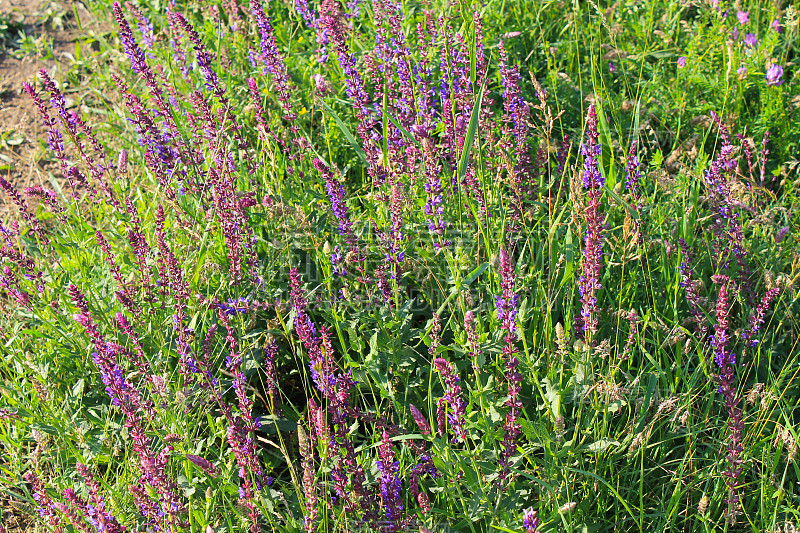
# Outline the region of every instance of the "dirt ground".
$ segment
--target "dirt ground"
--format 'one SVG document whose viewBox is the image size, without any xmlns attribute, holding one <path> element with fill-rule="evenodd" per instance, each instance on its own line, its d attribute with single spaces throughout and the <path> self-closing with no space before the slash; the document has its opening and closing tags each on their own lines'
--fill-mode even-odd
<svg viewBox="0 0 800 533">
<path fill-rule="evenodd" d="M 37 185 L 52 188 L 47 172 L 58 175 L 58 169 L 46 145 L 46 132 L 34 105 L 22 88 L 22 82 L 36 83 L 38 70 L 46 69 L 55 80 L 62 80 L 73 64 L 76 40 L 81 36 L 76 13 L 84 32 L 90 27 L 98 28 L 98 24 L 82 2 L 43 0 L 0 0 L 0 16 L 22 27 L 26 40 L 20 43 L 16 27 L 6 31 L 5 41 L 0 48 L 0 174 L 20 192 L 26 187 Z M 0 191 L 0 220 L 16 212 L 16 208 Z M 67 104 L 78 105 L 79 92 L 68 96 Z"/>
</svg>

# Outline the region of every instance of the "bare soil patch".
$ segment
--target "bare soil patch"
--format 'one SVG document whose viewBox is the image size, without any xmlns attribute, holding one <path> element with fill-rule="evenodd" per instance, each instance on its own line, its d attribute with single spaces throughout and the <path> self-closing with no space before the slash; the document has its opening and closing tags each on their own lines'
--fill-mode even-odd
<svg viewBox="0 0 800 533">
<path fill-rule="evenodd" d="M 22 88 L 22 82 L 36 83 L 39 70 L 44 69 L 56 80 L 62 80 L 74 63 L 75 44 L 82 36 L 81 28 L 99 27 L 91 12 L 80 2 L 57 2 L 50 0 L 0 0 L 0 14 L 15 24 L 15 28 L 21 26 L 25 36 L 6 34 L 5 46 L 0 47 L 0 174 L 18 190 L 37 185 L 52 188 L 49 173 L 58 176 L 58 168 L 46 144 L 46 131 L 34 105 Z M 16 213 L 16 208 L 4 194 L 0 193 L 0 220 Z M 76 107 L 80 103 L 81 92 L 69 90 L 67 103 Z"/>
</svg>

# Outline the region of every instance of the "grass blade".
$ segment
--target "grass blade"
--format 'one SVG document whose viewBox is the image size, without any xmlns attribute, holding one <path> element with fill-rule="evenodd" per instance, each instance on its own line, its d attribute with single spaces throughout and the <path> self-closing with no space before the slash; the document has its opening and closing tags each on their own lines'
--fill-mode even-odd
<svg viewBox="0 0 800 533">
<path fill-rule="evenodd" d="M 369 166 L 368 160 L 364 151 L 360 144 L 353 135 L 345 123 L 341 119 L 336 112 L 323 101 L 321 101 L 321 104 L 334 120 L 337 126 L 360 158 L 366 166 Z"/>
<path fill-rule="evenodd" d="M 485 85 L 482 85 L 476 97 L 476 101 L 473 107 L 462 153 L 458 169 L 458 177 L 460 182 L 465 177 L 469 159 L 470 152 L 473 145 L 477 128 L 479 123 L 479 119 Z"/>
</svg>

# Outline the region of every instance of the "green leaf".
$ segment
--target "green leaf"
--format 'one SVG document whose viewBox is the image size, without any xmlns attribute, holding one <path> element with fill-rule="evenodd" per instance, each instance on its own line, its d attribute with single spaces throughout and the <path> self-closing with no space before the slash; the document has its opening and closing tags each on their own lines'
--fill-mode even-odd
<svg viewBox="0 0 800 533">
<path fill-rule="evenodd" d="M 566 233 L 564 249 L 565 263 L 566 263 L 563 277 L 560 286 L 562 287 L 572 279 L 574 274 L 574 249 L 572 228 L 568 228 Z"/>
<path fill-rule="evenodd" d="M 634 433 L 637 434 L 642 432 L 647 422 L 647 413 L 649 409 L 652 398 L 658 383 L 658 379 L 656 375 L 651 375 L 648 384 L 647 388 L 640 412 L 643 413 L 638 425 Z"/>
<path fill-rule="evenodd" d="M 78 397 L 82 395 L 84 389 L 85 381 L 83 378 L 80 378 L 75 384 L 72 389 L 72 395 L 76 397 Z"/>
<path fill-rule="evenodd" d="M 485 85 L 482 85 L 476 97 L 476 101 L 473 107 L 469 125 L 465 140 L 458 171 L 459 183 L 463 180 L 466 174 L 470 154 L 474 141 L 476 131 L 478 126 L 480 113 Z"/>
<path fill-rule="evenodd" d="M 545 377 L 542 381 L 545 391 L 545 398 L 550 404 L 552 414 L 554 418 L 560 415 L 560 402 L 561 396 L 560 391 L 557 386 L 557 384 L 553 384 L 549 378 Z"/>
<path fill-rule="evenodd" d="M 345 123 L 341 119 L 336 112 L 331 109 L 324 101 L 320 102 L 325 109 L 333 118 L 337 126 L 365 165 L 368 166 L 368 162 L 364 151 L 360 144 L 353 135 Z"/>
<path fill-rule="evenodd" d="M 607 449 L 612 446 L 619 446 L 620 444 L 618 441 L 606 439 L 601 439 L 586 446 L 586 450 L 592 453 L 601 453 Z"/>
<path fill-rule="evenodd" d="M 635 109 L 634 114 L 634 125 L 632 133 L 632 137 L 634 137 L 634 139 L 631 139 L 631 143 L 636 138 L 638 141 L 640 127 L 641 109 L 641 98 L 637 100 Z"/>
<path fill-rule="evenodd" d="M 610 182 L 612 188 L 616 183 L 616 167 L 614 163 L 613 147 L 610 127 L 601 104 L 595 106 L 598 122 L 598 128 L 600 136 L 600 141 L 603 148 L 603 153 L 608 155 L 608 171 L 607 173 L 601 157 L 598 161 L 598 166 L 603 176 L 606 183 Z"/>
<path fill-rule="evenodd" d="M 297 427 L 297 422 L 284 418 L 280 418 L 272 414 L 265 414 L 267 413 L 259 415 L 262 431 L 269 433 L 277 433 L 277 430 L 284 432 L 296 431 Z"/>
<path fill-rule="evenodd" d="M 462 282 L 462 286 L 464 285 L 468 286 L 472 283 L 490 266 L 490 262 L 484 262 L 467 275 Z"/>
<path fill-rule="evenodd" d="M 634 220 L 639 220 L 639 215 L 637 211 L 620 196 L 610 188 L 606 185 L 604 185 L 604 191 L 608 193 L 614 200 L 625 208 Z"/>
</svg>

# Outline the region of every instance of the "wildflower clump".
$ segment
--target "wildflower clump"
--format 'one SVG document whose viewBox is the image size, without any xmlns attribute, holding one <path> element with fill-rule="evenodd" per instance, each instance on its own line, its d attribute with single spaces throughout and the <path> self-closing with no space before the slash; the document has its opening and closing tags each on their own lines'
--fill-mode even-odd
<svg viewBox="0 0 800 533">
<path fill-rule="evenodd" d="M 598 11 L 576 5 L 315 0 L 271 1 L 204 5 L 108 3 L 117 30 L 74 54 L 77 65 L 97 53 L 95 99 L 75 106 L 78 73 L 44 70 L 22 86 L 43 128 L 41 169 L 53 179 L 22 183 L 11 168 L 0 180 L 10 211 L 0 222 L 0 288 L 3 353 L 0 417 L 4 493 L 49 531 L 257 532 L 576 530 L 610 522 L 635 530 L 696 529 L 746 516 L 757 530 L 770 530 L 796 499 L 795 315 L 796 248 L 791 154 L 797 12 L 789 7 L 698 5 L 676 11 L 655 3 L 646 28 L 631 3 Z M 677 83 L 640 83 L 639 75 Z M 564 20 L 576 34 L 565 40 Z"/>
</svg>

